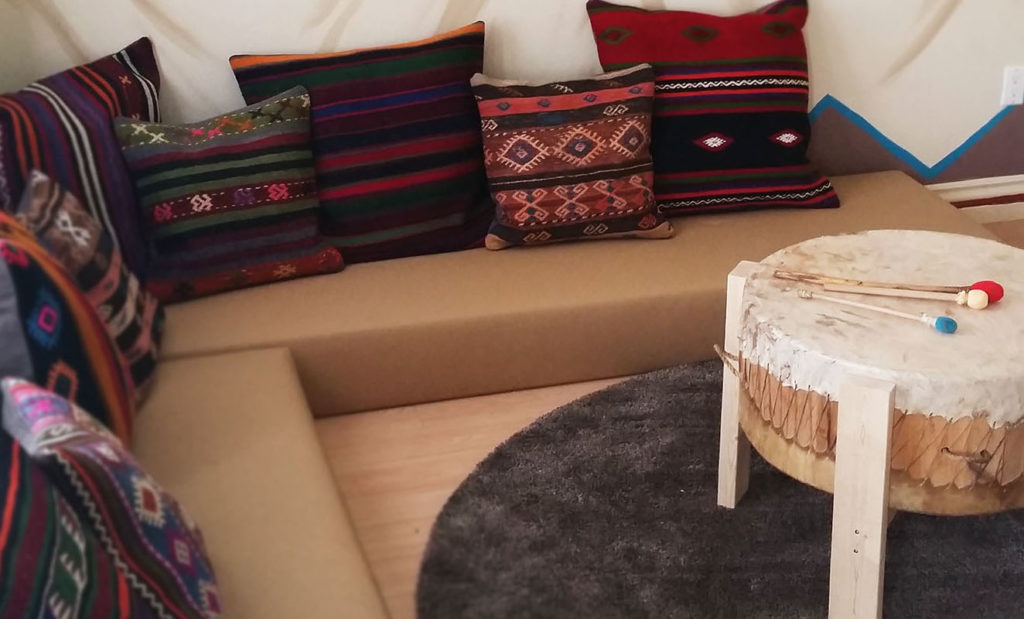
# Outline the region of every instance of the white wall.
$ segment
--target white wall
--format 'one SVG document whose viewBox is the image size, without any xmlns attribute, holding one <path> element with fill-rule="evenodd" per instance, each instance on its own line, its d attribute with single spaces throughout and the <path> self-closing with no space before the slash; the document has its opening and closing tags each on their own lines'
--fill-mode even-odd
<svg viewBox="0 0 1024 619">
<path fill-rule="evenodd" d="M 153 37 L 165 79 L 163 95 L 167 120 L 196 120 L 242 105 L 226 60 L 233 53 L 332 51 L 416 39 L 482 19 L 488 23 L 487 71 L 497 76 L 548 79 L 576 77 L 600 71 L 582 0 L 0 0 L 0 90 L 14 89 L 38 77 L 116 50 L 143 34 Z M 811 0 L 811 19 L 807 32 L 812 62 L 813 102 L 830 93 L 868 119 L 875 127 L 929 165 L 941 159 L 999 111 L 1000 83 L 1004 64 L 1024 64 L 1024 40 L 1019 33 L 1024 20 L 1024 0 Z M 620 0 L 649 8 L 690 9 L 729 14 L 755 9 L 763 0 Z"/>
</svg>

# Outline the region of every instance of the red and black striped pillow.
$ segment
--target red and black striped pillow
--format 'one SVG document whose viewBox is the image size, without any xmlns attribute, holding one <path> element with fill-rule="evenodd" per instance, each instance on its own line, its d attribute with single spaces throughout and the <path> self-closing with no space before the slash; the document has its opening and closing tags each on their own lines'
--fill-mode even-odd
<svg viewBox="0 0 1024 619">
<path fill-rule="evenodd" d="M 15 208 L 33 170 L 42 171 L 74 194 L 116 242 L 130 270 L 143 276 L 146 266 L 146 252 L 131 181 L 110 121 L 115 117 L 125 116 L 144 121 L 159 121 L 158 91 L 160 79 L 150 39 L 142 38 L 113 55 L 62 72 L 34 83 L 17 92 L 0 96 L 0 208 L 11 210 Z"/>
<path fill-rule="evenodd" d="M 482 154 L 479 117 L 469 80 L 483 69 L 484 23 L 480 23 L 414 43 L 338 53 L 303 55 L 235 55 L 230 61 L 245 99 L 250 103 L 295 86 L 304 86 L 310 94 L 321 212 L 321 232 L 342 254 L 347 262 L 361 262 L 464 249 L 482 244 L 491 216 L 492 204 L 487 191 Z"/>
<path fill-rule="evenodd" d="M 652 11 L 616 5 L 602 0 L 590 0 L 587 6 L 602 65 L 609 71 L 645 62 L 653 65 L 657 73 L 652 150 L 655 168 L 655 194 L 662 213 L 671 214 L 777 207 L 827 208 L 840 205 L 830 181 L 815 170 L 806 157 L 810 128 L 807 113 L 809 93 L 806 49 L 801 31 L 807 16 L 807 0 L 781 0 L 754 12 L 728 18 L 687 11 Z"/>
</svg>

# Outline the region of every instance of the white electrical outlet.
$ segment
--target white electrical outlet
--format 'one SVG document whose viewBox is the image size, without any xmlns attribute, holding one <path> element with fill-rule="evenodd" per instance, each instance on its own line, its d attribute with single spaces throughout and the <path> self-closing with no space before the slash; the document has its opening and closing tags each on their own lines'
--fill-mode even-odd
<svg viewBox="0 0 1024 619">
<path fill-rule="evenodd" d="M 1001 101 L 1001 105 L 1019 105 L 1024 104 L 1024 66 L 1006 66 L 1004 69 L 1004 77 Z"/>
</svg>

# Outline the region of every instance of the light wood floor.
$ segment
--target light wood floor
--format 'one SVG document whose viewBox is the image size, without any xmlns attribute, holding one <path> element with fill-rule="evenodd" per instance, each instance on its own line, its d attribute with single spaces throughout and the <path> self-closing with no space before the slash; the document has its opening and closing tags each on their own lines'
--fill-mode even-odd
<svg viewBox="0 0 1024 619">
<path fill-rule="evenodd" d="M 586 394 L 619 381 L 614 379 L 421 405 L 337 417 L 317 421 L 317 429 L 365 553 L 393 619 L 413 619 L 415 615 L 414 593 L 419 564 L 432 524 L 448 497 L 473 469 L 496 446 L 541 415 Z"/>
</svg>

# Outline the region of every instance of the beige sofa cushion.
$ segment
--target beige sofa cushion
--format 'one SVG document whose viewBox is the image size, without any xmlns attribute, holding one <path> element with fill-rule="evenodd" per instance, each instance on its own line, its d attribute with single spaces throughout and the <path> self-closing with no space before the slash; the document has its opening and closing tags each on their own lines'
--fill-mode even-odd
<svg viewBox="0 0 1024 619">
<path fill-rule="evenodd" d="M 153 391 L 136 422 L 133 450 L 144 467 L 180 501 L 202 529 L 217 576 L 225 617 L 280 619 L 284 617 L 386 617 L 385 612 L 325 460 L 288 350 L 270 349 L 159 364 Z"/>
<path fill-rule="evenodd" d="M 676 218 L 677 237 L 667 240 L 593 242 L 491 252 L 481 250 L 356 265 L 339 274 L 294 281 L 216 296 L 168 308 L 164 355 L 169 358 L 281 345 L 291 348 L 314 414 L 323 415 L 632 374 L 714 355 L 711 346 L 722 338 L 726 275 L 740 259 L 758 260 L 783 247 L 819 235 L 883 228 L 928 229 L 990 237 L 988 232 L 903 173 L 889 172 L 834 179 L 843 207 L 820 211 L 782 210 Z"/>
</svg>

